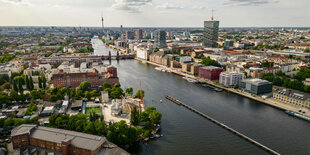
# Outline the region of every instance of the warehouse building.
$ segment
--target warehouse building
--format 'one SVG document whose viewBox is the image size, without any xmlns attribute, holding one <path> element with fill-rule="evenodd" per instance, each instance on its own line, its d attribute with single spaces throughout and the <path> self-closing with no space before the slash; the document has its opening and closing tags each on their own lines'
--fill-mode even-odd
<svg viewBox="0 0 310 155">
<path fill-rule="evenodd" d="M 57 154 L 68 155 L 72 154 L 77 155 L 77 154 L 81 155 L 114 154 L 127 155 L 128 153 L 114 144 L 107 141 L 105 137 L 93 135 L 72 131 L 60 129 L 44 127 L 35 125 L 23 124 L 13 129 L 11 133 L 12 141 L 12 146 L 14 150 L 14 153 L 25 154 Z"/>
</svg>

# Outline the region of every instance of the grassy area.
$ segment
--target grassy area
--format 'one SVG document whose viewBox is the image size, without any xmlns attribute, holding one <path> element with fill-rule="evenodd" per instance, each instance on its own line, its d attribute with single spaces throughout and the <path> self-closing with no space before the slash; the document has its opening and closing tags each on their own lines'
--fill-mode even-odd
<svg viewBox="0 0 310 155">
<path fill-rule="evenodd" d="M 89 115 L 91 111 L 95 111 L 96 114 L 101 115 L 101 108 L 99 107 L 87 107 L 85 113 L 85 114 Z"/>
</svg>

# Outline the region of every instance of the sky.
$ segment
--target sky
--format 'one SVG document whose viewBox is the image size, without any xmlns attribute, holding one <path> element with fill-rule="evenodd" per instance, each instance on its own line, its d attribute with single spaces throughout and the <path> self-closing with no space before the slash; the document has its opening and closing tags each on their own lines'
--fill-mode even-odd
<svg viewBox="0 0 310 155">
<path fill-rule="evenodd" d="M 210 20 L 212 15 L 212 10 L 214 10 L 214 19 L 220 21 L 220 27 L 310 27 L 310 0 L 0 0 L 0 26 L 101 26 L 101 15 L 104 19 L 104 25 L 107 27 L 118 27 L 122 25 L 125 27 L 202 27 L 205 20 Z"/>
</svg>

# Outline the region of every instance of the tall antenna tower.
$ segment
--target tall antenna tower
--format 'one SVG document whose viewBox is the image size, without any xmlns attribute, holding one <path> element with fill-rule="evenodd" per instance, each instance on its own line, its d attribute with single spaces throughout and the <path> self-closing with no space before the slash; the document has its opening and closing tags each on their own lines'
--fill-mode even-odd
<svg viewBox="0 0 310 155">
<path fill-rule="evenodd" d="M 104 34 L 104 25 L 103 12 L 102 15 L 102 19 L 101 17 L 102 26 L 102 30 Z"/>
<path fill-rule="evenodd" d="M 214 21 L 214 11 L 212 7 L 212 14 L 211 21 Z"/>
</svg>

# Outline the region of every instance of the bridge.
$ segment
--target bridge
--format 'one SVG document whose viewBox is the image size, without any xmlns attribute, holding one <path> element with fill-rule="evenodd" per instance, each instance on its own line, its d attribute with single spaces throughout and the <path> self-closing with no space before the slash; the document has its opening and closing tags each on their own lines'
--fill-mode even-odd
<svg viewBox="0 0 310 155">
<path fill-rule="evenodd" d="M 207 119 L 223 128 L 244 139 L 255 145 L 271 154 L 280 155 L 279 153 L 266 146 L 265 146 L 262 144 L 241 133 L 220 122 L 209 116 L 205 114 L 182 102 L 167 95 L 166 94 L 165 98 L 178 105 L 184 106 L 186 108 L 194 112 Z"/>
<path fill-rule="evenodd" d="M 111 51 L 109 51 L 109 55 L 107 56 L 100 56 L 102 60 L 112 60 L 112 58 L 115 58 L 116 60 L 125 59 L 134 59 L 135 57 L 135 55 L 133 54 L 121 54 L 120 56 L 119 51 L 117 51 L 117 55 L 116 56 L 112 56 L 111 53 Z"/>
</svg>

